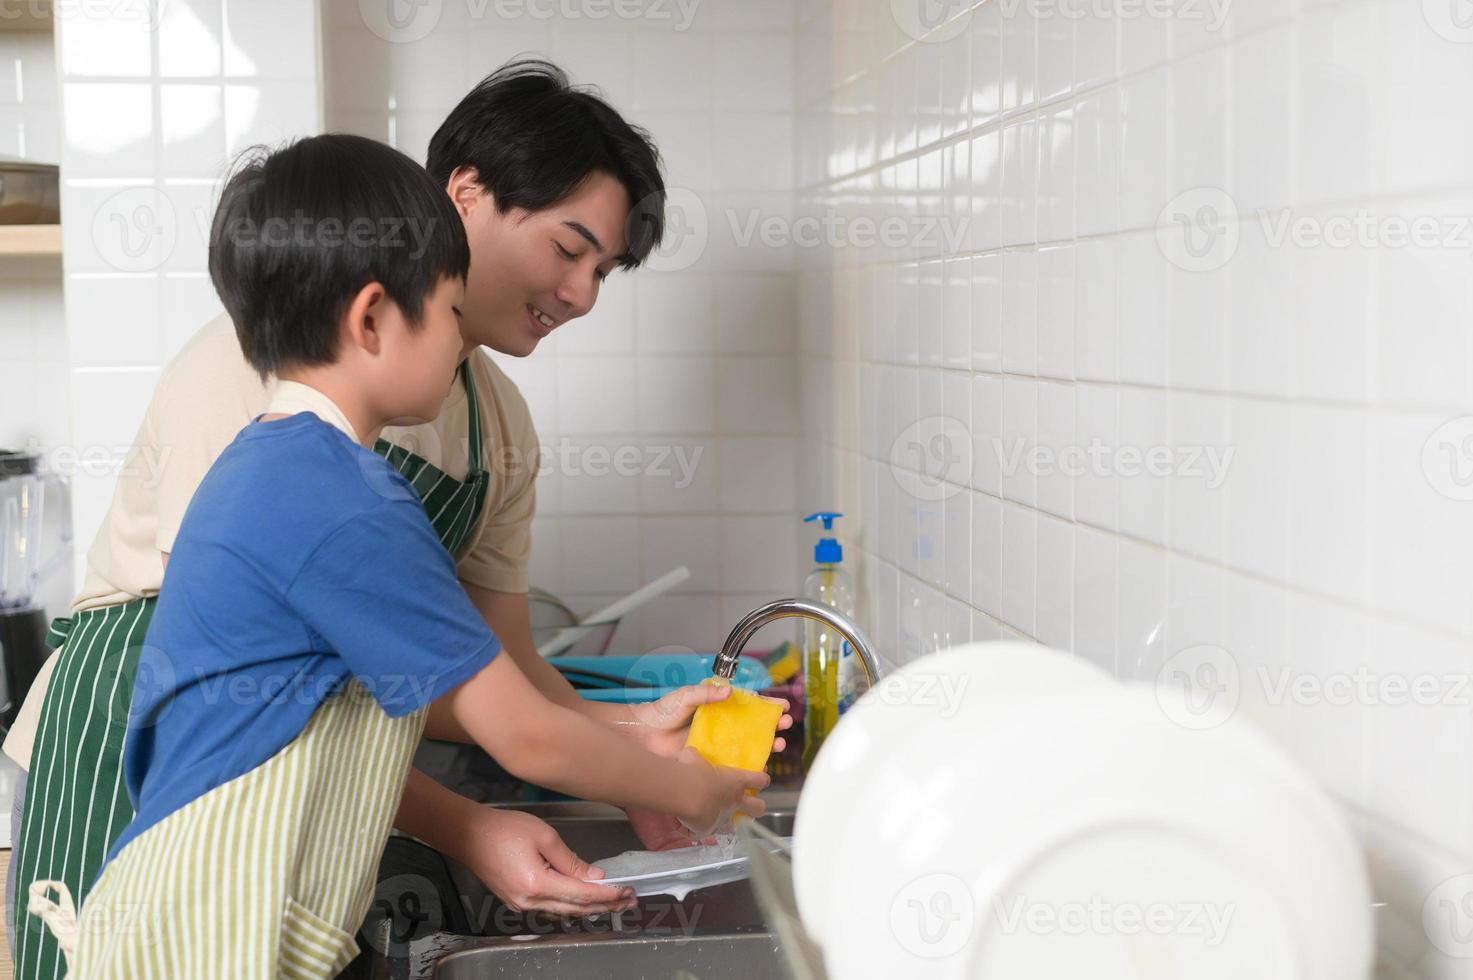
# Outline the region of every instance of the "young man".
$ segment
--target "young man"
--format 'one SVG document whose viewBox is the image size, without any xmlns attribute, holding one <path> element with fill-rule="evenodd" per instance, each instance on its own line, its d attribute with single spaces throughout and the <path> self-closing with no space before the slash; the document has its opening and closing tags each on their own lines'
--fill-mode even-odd
<svg viewBox="0 0 1473 980">
<path fill-rule="evenodd" d="M 461 326 L 463 367 L 439 417 L 430 425 L 387 429 L 377 446 L 415 486 L 473 604 L 538 689 L 558 703 L 597 715 L 669 755 L 679 745 L 679 731 L 708 688 L 678 693 L 633 717 L 582 701 L 532 647 L 526 596 L 537 438 L 522 395 L 477 346 L 516 356 L 528 355 L 545 333 L 590 311 L 603 278 L 615 269 L 636 267 L 660 239 L 663 194 L 657 154 L 647 138 L 596 97 L 572 88 L 560 70 L 541 61 L 506 65 L 475 88 L 449 116 L 430 146 L 429 167 L 464 224 L 472 250 Z M 80 899 L 133 811 L 121 775 L 122 735 L 142 643 L 184 511 L 204 474 L 244 425 L 266 408 L 273 389 L 246 363 L 228 317 L 208 326 L 165 368 L 104 522 L 89 554 L 86 584 L 74 607 L 69 634 L 34 686 L 4 748 L 30 775 L 11 868 L 19 880 L 62 879 Z M 587 915 L 628 903 L 620 891 L 583 882 L 587 869 L 546 825 L 525 814 L 476 806 L 412 772 L 396 826 L 464 864 L 503 900 L 518 908 Z M 17 896 L 16 976 L 25 980 L 56 977 L 60 959 L 50 935 L 29 923 L 24 892 Z M 648 847 L 679 838 L 667 819 L 638 815 Z M 437 736 L 467 738 L 452 719 L 433 708 L 428 730 Z"/>
<path fill-rule="evenodd" d="M 706 834 L 738 808 L 759 814 L 766 776 L 653 754 L 582 714 L 546 700 L 508 658 L 456 580 L 455 568 L 411 483 L 371 447 L 389 421 L 434 419 L 460 367 L 463 342 L 458 323 L 469 254 L 461 221 L 440 189 L 403 154 L 361 137 L 320 135 L 246 162 L 226 184 L 212 230 L 210 271 L 253 369 L 280 382 L 265 413 L 241 432 L 205 475 L 181 523 L 142 657 L 153 682 L 136 690 L 126 738 L 125 774 L 137 814 L 116 841 L 77 926 L 66 887 L 40 880 L 29 887 L 36 910 L 64 940 L 77 936 L 71 976 L 333 978 L 358 951 L 352 934 L 366 911 L 379 859 L 430 704 L 442 698 L 446 715 L 516 775 L 563 791 L 671 813 Z M 402 240 L 330 233 L 349 226 L 382 227 L 387 215 L 420 229 L 424 255 L 408 262 Z M 54 886 L 62 905 L 46 904 Z"/>
</svg>

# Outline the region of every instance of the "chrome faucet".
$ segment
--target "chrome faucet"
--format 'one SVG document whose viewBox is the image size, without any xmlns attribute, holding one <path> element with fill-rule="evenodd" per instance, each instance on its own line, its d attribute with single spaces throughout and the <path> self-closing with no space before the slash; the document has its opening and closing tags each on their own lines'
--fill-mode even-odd
<svg viewBox="0 0 1473 980">
<path fill-rule="evenodd" d="M 876 686 L 881 678 L 882 673 L 872 644 L 862 628 L 851 619 L 828 605 L 804 598 L 794 598 L 773 601 L 757 608 L 745 616 L 730 633 L 714 663 L 712 675 L 730 680 L 735 676 L 741 652 L 754 634 L 762 627 L 779 619 L 797 617 L 818 621 L 837 633 L 850 644 L 863 667 L 870 687 Z"/>
</svg>

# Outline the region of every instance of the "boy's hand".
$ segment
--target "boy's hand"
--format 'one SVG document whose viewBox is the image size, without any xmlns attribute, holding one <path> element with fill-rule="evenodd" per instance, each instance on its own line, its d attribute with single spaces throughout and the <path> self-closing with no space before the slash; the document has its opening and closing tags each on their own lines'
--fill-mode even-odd
<svg viewBox="0 0 1473 980">
<path fill-rule="evenodd" d="M 684 746 L 693 714 L 701 705 L 722 700 L 730 695 L 731 688 L 726 685 L 701 684 L 685 686 L 672 691 L 656 701 L 634 705 L 635 725 L 634 733 L 649 751 L 671 758 L 678 754 Z M 794 721 L 785 708 L 777 727 L 779 731 L 788 730 Z M 772 752 L 781 752 L 786 746 L 785 738 L 775 737 Z"/>
<path fill-rule="evenodd" d="M 585 916 L 634 908 L 637 902 L 631 889 L 598 884 L 584 879 L 601 877 L 603 873 L 574 855 L 551 826 L 528 813 L 487 807 L 474 828 L 475 838 L 461 860 L 506 905 L 516 911 L 543 911 L 560 915 Z"/>
<path fill-rule="evenodd" d="M 676 757 L 689 767 L 698 780 L 698 791 L 692 812 L 679 815 L 682 823 L 699 839 L 715 833 L 729 830 L 734 812 L 741 811 L 755 818 L 765 812 L 767 805 L 755 794 L 769 786 L 770 778 L 766 773 L 710 765 L 693 749 L 682 749 Z"/>
</svg>

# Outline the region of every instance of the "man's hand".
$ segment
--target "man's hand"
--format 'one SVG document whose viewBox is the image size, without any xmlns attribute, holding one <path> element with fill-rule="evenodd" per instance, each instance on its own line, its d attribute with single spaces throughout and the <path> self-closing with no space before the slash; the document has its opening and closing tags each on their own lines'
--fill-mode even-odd
<svg viewBox="0 0 1473 980">
<path fill-rule="evenodd" d="M 583 879 L 601 877 L 603 873 L 574 855 L 551 826 L 531 814 L 487 807 L 472 829 L 472 839 L 461 860 L 504 904 L 516 911 L 543 911 L 560 915 L 585 916 L 633 908 L 637 903 L 631 889 L 591 883 Z"/>
<path fill-rule="evenodd" d="M 682 822 L 674 816 L 650 810 L 625 809 L 632 828 L 646 849 L 652 851 L 659 851 L 687 847 L 700 843 L 714 843 L 714 839 L 695 840 Z"/>
</svg>

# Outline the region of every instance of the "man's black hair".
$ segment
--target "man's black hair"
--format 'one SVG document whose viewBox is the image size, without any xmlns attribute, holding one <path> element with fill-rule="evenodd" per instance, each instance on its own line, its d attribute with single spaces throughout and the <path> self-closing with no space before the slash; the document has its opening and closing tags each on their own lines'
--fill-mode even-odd
<svg viewBox="0 0 1473 980">
<path fill-rule="evenodd" d="M 378 281 L 415 329 L 420 325 L 425 297 L 445 278 L 466 278 L 470 261 L 464 225 L 443 187 L 409 157 L 381 143 L 360 136 L 328 134 L 298 140 L 273 151 L 259 146 L 243 152 L 223 189 L 211 230 L 208 267 L 213 284 L 234 324 L 245 358 L 264 377 L 290 367 L 332 363 L 336 359 L 338 324 L 354 296 L 367 284 Z"/>
<path fill-rule="evenodd" d="M 659 154 L 648 132 L 628 122 L 593 90 L 572 85 L 563 69 L 543 59 L 513 60 L 482 80 L 451 112 L 430 140 L 426 167 L 443 188 L 458 167 L 471 168 L 502 214 L 513 208 L 539 212 L 571 194 L 594 172 L 604 172 L 622 183 L 632 203 L 626 229 L 627 252 L 619 258 L 620 268 L 638 267 L 659 244 L 664 232 L 665 185 L 661 175 Z"/>
</svg>

